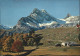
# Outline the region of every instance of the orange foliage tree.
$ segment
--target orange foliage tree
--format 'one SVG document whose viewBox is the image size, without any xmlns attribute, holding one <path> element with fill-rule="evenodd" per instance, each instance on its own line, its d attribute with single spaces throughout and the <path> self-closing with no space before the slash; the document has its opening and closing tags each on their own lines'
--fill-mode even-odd
<svg viewBox="0 0 80 56">
<path fill-rule="evenodd" d="M 12 45 L 11 50 L 14 52 L 20 52 L 24 50 L 24 48 L 22 42 L 19 40 L 18 40 L 14 41 L 14 43 Z"/>
</svg>

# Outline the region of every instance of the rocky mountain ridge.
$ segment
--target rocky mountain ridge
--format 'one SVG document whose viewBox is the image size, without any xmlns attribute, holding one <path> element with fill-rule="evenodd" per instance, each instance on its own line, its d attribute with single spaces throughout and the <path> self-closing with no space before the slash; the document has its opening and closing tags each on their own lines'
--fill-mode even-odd
<svg viewBox="0 0 80 56">
<path fill-rule="evenodd" d="M 23 33 L 21 32 L 26 33 L 27 33 L 32 29 L 38 30 L 48 28 L 53 28 L 60 27 L 62 24 L 65 28 L 66 25 L 67 27 L 70 26 L 68 27 L 76 26 L 76 24 L 80 23 L 80 16 L 72 16 L 69 14 L 63 19 L 58 19 L 54 17 L 49 14 L 48 13 L 47 11 L 43 9 L 41 10 L 40 10 L 36 8 L 30 13 L 30 15 L 26 17 L 22 17 L 13 28 L 12 31 L 13 32 Z M 1 25 L 0 27 L 1 29 Z M 3 29 L 4 29 L 4 28 L 3 27 Z"/>
<path fill-rule="evenodd" d="M 11 29 L 11 27 L 5 26 L 1 24 L 0 25 L 0 29 L 4 29 L 7 30 Z"/>
<path fill-rule="evenodd" d="M 55 24 L 56 27 L 60 25 L 59 24 L 57 20 L 59 20 L 55 18 L 50 15 L 43 9 L 44 10 L 40 10 L 36 8 L 35 8 L 30 15 L 26 17 L 22 17 L 18 22 L 13 28 L 15 31 L 18 31 L 19 29 L 19 33 L 21 29 L 21 32 L 27 32 L 25 31 L 29 32 L 29 30 L 33 28 L 34 29 L 39 30 L 37 29 L 42 29 L 52 27 L 54 27 Z"/>
</svg>

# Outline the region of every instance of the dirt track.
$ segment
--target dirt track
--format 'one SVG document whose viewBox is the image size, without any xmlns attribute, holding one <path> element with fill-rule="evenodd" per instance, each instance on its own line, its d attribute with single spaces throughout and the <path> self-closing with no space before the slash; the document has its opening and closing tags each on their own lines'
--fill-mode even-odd
<svg viewBox="0 0 80 56">
<path fill-rule="evenodd" d="M 47 47 L 39 46 L 39 48 L 37 50 L 35 46 L 31 47 L 32 46 L 28 47 L 25 46 L 24 48 L 25 50 L 23 52 L 17 53 L 6 52 L 2 52 L 2 54 L 7 55 L 18 55 L 19 54 L 21 56 L 40 56 L 38 55 L 48 56 L 61 55 L 80 55 L 80 47 L 57 47 L 51 46 Z"/>
</svg>

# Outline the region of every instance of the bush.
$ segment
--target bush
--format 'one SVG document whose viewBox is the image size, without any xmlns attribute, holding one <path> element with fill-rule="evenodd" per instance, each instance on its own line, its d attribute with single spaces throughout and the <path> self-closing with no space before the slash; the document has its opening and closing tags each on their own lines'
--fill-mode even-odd
<svg viewBox="0 0 80 56">
<path fill-rule="evenodd" d="M 20 52 L 24 50 L 24 48 L 22 42 L 19 40 L 18 40 L 14 41 L 14 43 L 12 45 L 11 50 L 14 52 Z"/>
<path fill-rule="evenodd" d="M 33 46 L 34 44 L 34 39 L 33 38 L 29 38 L 28 42 L 27 40 L 27 45 L 29 46 Z"/>
</svg>

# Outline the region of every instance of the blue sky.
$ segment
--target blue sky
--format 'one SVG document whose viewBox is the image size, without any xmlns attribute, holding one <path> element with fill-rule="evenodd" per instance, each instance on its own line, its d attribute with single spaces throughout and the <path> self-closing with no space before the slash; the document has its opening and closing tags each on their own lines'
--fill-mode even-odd
<svg viewBox="0 0 80 56">
<path fill-rule="evenodd" d="M 0 23 L 4 25 L 11 26 L 13 26 L 17 24 L 18 20 L 22 17 L 26 17 L 32 12 L 34 8 L 43 9 L 44 9 L 51 15 L 56 18 L 63 18 L 69 13 L 74 16 L 78 16 L 79 14 L 79 0 L 0 0 L 0 18 L 1 22 Z"/>
</svg>

